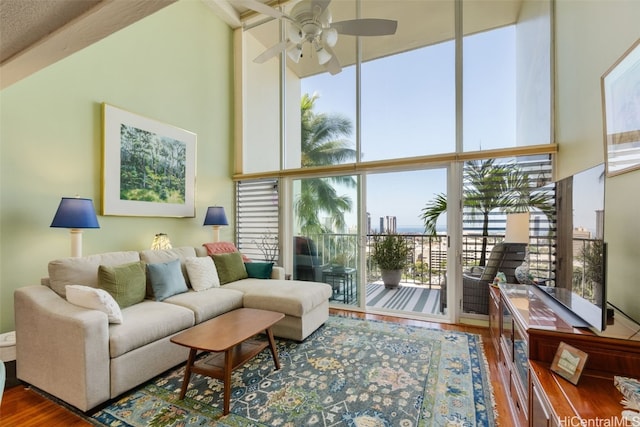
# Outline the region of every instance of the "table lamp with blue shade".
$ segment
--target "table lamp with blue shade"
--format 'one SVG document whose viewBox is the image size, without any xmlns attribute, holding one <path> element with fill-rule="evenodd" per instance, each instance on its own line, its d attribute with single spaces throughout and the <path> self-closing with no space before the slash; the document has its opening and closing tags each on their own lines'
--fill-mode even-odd
<svg viewBox="0 0 640 427">
<path fill-rule="evenodd" d="M 203 225 L 205 226 L 209 225 L 213 227 L 213 242 L 219 242 L 219 230 L 220 226 L 224 225 L 228 225 L 228 221 L 223 207 L 219 206 L 212 206 L 208 208 Z"/>
<path fill-rule="evenodd" d="M 73 198 L 69 197 L 63 197 L 59 205 L 56 213 L 50 227 L 70 229 L 71 239 L 71 257 L 82 257 L 82 229 L 91 228 L 100 228 L 96 215 L 92 200 L 78 197 Z"/>
</svg>

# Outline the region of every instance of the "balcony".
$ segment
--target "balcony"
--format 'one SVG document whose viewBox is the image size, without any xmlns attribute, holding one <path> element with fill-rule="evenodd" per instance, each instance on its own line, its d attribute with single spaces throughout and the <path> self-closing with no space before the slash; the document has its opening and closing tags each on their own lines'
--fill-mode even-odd
<svg viewBox="0 0 640 427">
<path fill-rule="evenodd" d="M 357 259 L 357 234 L 323 234 L 309 237 L 314 242 L 321 274 L 315 278 L 334 285 L 334 301 L 355 306 L 360 299 L 358 283 L 364 280 L 366 284 L 366 297 L 367 307 L 380 307 L 403 311 L 417 311 L 434 314 L 441 312 L 440 292 L 446 279 L 448 240 L 447 236 L 441 235 L 433 236 L 417 234 L 400 234 L 409 247 L 408 264 L 402 274 L 401 286 L 397 292 L 393 290 L 381 295 L 383 288 L 380 271 L 368 255 L 371 251 L 373 236 L 367 234 L 365 247 L 366 277 L 362 277 L 362 272 L 358 270 Z M 545 237 L 533 237 L 530 242 L 529 251 L 530 270 L 534 276 L 545 280 L 551 277 L 553 269 L 553 240 Z M 462 264 L 465 271 L 479 265 L 483 248 L 483 236 L 466 234 L 463 238 L 462 253 Z M 486 256 L 494 245 L 504 239 L 503 235 L 486 235 Z M 417 306 L 421 310 L 414 310 Z"/>
</svg>

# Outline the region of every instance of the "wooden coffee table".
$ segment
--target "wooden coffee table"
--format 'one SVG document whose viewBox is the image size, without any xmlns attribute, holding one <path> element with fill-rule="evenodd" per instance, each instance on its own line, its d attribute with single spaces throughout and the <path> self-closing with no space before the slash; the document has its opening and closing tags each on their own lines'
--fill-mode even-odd
<svg viewBox="0 0 640 427">
<path fill-rule="evenodd" d="M 232 371 L 242 365 L 269 346 L 276 369 L 281 369 L 271 327 L 285 316 L 281 313 L 256 309 L 242 308 L 224 314 L 195 326 L 171 338 L 171 342 L 190 348 L 180 395 L 180 399 L 184 398 L 193 372 L 221 380 L 224 386 L 224 404 L 223 415 L 227 415 L 229 411 L 231 388 L 231 375 Z M 198 350 L 219 354 L 214 357 L 208 358 L 206 366 L 200 363 L 194 364 Z M 249 339 L 264 331 L 269 341 Z"/>
</svg>

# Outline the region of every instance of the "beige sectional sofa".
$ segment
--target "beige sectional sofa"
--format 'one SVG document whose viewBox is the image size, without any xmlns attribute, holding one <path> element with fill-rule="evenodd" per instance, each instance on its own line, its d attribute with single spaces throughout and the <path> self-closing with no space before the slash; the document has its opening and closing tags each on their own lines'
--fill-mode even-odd
<svg viewBox="0 0 640 427">
<path fill-rule="evenodd" d="M 36 387 L 86 412 L 186 360 L 188 349 L 171 343 L 170 338 L 181 331 L 226 312 L 243 307 L 265 309 L 285 313 L 285 318 L 273 327 L 274 336 L 301 341 L 328 319 L 328 301 L 332 291 L 330 286 L 324 283 L 284 280 L 284 269 L 274 266 L 271 280 L 247 278 L 204 290 L 182 292 L 160 301 L 155 301 L 147 288 L 147 298 L 121 310 L 122 323 L 111 323 L 105 312 L 72 304 L 65 297 L 65 285 L 82 285 L 97 288 L 99 266 L 115 266 L 138 261 L 151 264 L 180 259 L 185 281 L 190 284 L 184 261 L 189 258 L 208 256 L 203 247 L 186 247 L 159 251 L 117 252 L 51 261 L 48 276 L 41 285 L 18 288 L 15 293 L 17 379 Z"/>
</svg>

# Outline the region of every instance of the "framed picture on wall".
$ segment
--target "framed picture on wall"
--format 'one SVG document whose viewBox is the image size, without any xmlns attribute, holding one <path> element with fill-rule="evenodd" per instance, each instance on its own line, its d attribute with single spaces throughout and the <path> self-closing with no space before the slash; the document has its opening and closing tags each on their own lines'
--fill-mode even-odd
<svg viewBox="0 0 640 427">
<path fill-rule="evenodd" d="M 193 133 L 152 119 L 128 112 L 105 103 L 102 105 L 103 127 L 102 215 L 171 217 L 195 217 L 195 160 L 197 136 Z"/>
<path fill-rule="evenodd" d="M 603 121 L 606 167 L 607 176 L 612 176 L 640 168 L 640 40 L 639 38 L 601 78 L 601 85 L 603 105 Z"/>
</svg>

